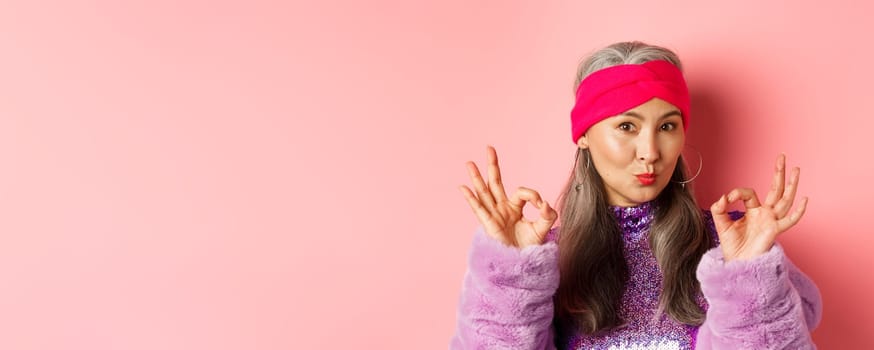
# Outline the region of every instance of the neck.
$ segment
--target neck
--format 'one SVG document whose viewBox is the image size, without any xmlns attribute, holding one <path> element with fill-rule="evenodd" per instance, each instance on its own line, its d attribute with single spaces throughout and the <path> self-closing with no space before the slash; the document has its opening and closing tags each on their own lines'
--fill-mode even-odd
<svg viewBox="0 0 874 350">
<path fill-rule="evenodd" d="M 619 227 L 622 232 L 637 231 L 649 225 L 654 218 L 655 206 L 653 201 L 649 201 L 630 207 L 614 206 L 610 206 Z"/>
</svg>

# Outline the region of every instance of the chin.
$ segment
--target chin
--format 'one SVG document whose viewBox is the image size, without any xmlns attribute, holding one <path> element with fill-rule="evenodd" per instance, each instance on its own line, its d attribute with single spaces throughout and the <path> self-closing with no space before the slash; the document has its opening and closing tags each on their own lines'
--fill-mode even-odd
<svg viewBox="0 0 874 350">
<path fill-rule="evenodd" d="M 653 194 L 655 195 L 647 196 L 641 196 L 637 202 L 639 203 L 643 203 L 655 200 L 658 196 L 658 194 Z"/>
<path fill-rule="evenodd" d="M 640 186 L 635 183 L 636 188 L 630 186 L 625 188 L 625 191 L 621 192 L 614 192 L 615 197 L 613 201 L 607 200 L 613 205 L 626 206 L 636 206 L 656 199 L 666 187 L 667 183 L 660 186 L 656 184 L 649 186 Z"/>
<path fill-rule="evenodd" d="M 622 202 L 626 203 L 611 203 L 611 205 L 616 205 L 625 207 L 636 206 L 653 200 L 658 197 L 658 193 L 653 194 L 647 193 L 636 193 L 628 195 L 622 195 Z"/>
<path fill-rule="evenodd" d="M 654 200 L 658 197 L 661 192 L 661 190 L 655 191 L 657 190 L 650 190 L 652 191 L 647 190 L 649 191 L 644 191 L 638 194 L 637 196 L 630 198 L 631 199 L 638 203 L 643 203 L 648 202 Z"/>
</svg>

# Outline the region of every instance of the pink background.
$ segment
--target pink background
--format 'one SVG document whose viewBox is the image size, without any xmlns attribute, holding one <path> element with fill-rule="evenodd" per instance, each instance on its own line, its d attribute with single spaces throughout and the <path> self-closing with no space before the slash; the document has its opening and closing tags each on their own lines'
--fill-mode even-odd
<svg viewBox="0 0 874 350">
<path fill-rule="evenodd" d="M 637 39 L 674 48 L 683 58 L 694 101 L 690 143 L 703 151 L 706 166 L 696 187 L 703 207 L 734 186 L 751 186 L 765 193 L 775 155 L 786 151 L 790 165 L 802 166 L 801 194 L 811 197 L 808 213 L 798 226 L 780 238 L 793 260 L 819 284 L 825 301 L 824 321 L 813 337 L 822 349 L 874 348 L 874 280 L 871 276 L 870 208 L 874 119 L 871 115 L 872 7 L 859 1 L 793 2 L 791 7 L 751 0 L 731 1 L 732 5 L 705 5 L 700 1 L 533 2 L 529 1 L 258 1 L 110 1 L 54 2 L 13 0 L 0 5 L 0 339 L 2 349 L 446 349 L 451 334 L 469 243 L 477 223 L 456 187 L 467 182 L 464 161 L 485 162 L 485 144 L 497 146 L 508 187 L 532 186 L 553 202 L 571 167 L 573 152 L 568 120 L 576 62 L 590 51 L 616 41 Z"/>
</svg>

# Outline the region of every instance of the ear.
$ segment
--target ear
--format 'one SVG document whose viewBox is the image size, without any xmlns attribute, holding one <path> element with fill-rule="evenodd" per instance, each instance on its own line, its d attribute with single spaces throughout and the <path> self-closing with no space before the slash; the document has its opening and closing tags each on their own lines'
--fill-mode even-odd
<svg viewBox="0 0 874 350">
<path fill-rule="evenodd" d="M 583 149 L 587 149 L 589 146 L 588 142 L 587 137 L 586 135 L 582 135 L 577 141 L 577 144 L 579 148 Z"/>
</svg>

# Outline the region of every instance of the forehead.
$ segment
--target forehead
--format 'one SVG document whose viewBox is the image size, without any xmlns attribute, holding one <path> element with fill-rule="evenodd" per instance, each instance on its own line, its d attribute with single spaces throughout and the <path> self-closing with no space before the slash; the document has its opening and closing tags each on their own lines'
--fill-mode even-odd
<svg viewBox="0 0 874 350">
<path fill-rule="evenodd" d="M 672 112 L 677 112 L 676 116 L 680 116 L 680 110 L 672 104 L 659 98 L 654 98 L 629 110 L 619 115 L 626 115 L 639 116 L 643 117 L 648 116 L 661 117 Z"/>
</svg>

